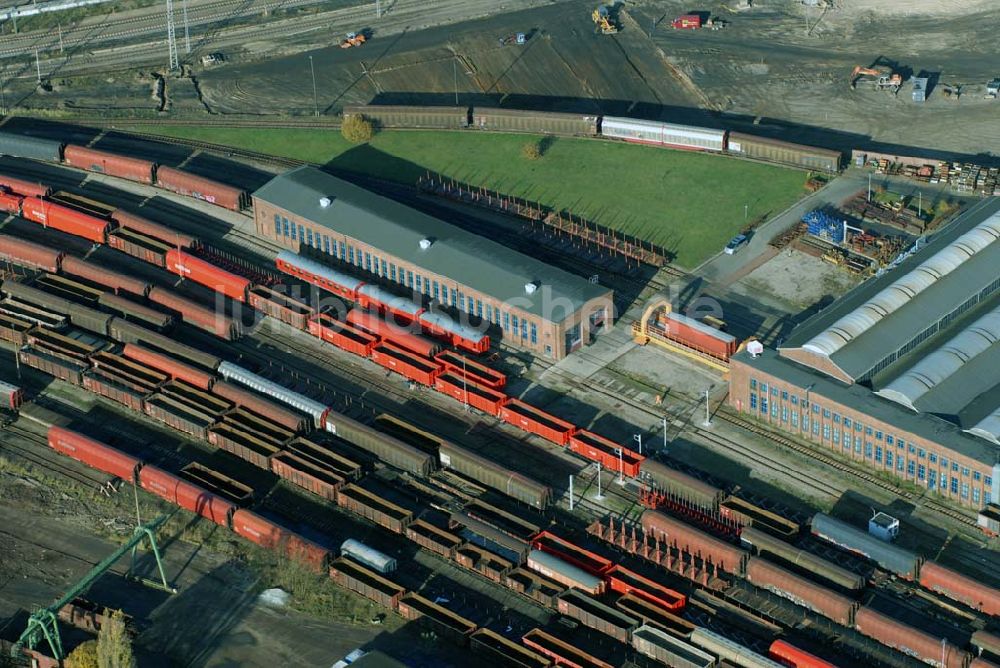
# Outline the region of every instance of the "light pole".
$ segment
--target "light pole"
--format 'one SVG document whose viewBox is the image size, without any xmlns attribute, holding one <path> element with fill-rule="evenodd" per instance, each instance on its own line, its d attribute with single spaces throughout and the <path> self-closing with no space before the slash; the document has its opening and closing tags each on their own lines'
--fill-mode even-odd
<svg viewBox="0 0 1000 668">
<path fill-rule="evenodd" d="M 618 484 L 623 485 L 625 484 L 623 466 L 623 448 L 616 448 L 616 453 L 619 459 L 619 477 Z"/>
<path fill-rule="evenodd" d="M 747 221 L 748 217 L 748 204 L 745 204 L 744 208 L 745 212 L 744 220 Z"/>
<path fill-rule="evenodd" d="M 667 449 L 667 427 L 668 429 L 667 417 L 665 414 L 662 419 L 663 427 L 663 448 L 665 452 Z"/>
<path fill-rule="evenodd" d="M 706 389 L 704 394 L 706 399 L 705 410 L 705 419 L 703 423 L 703 427 L 711 427 L 712 425 L 710 414 L 710 389 Z"/>
<path fill-rule="evenodd" d="M 453 70 L 454 86 L 455 104 L 457 107 L 459 103 L 458 99 L 457 84 L 457 53 L 453 59 Z"/>
<path fill-rule="evenodd" d="M 182 11 L 184 24 L 185 42 L 185 52 L 189 55 L 191 50 L 187 8 L 187 0 L 183 0 L 182 5 Z"/>
<path fill-rule="evenodd" d="M 603 500 L 604 498 L 601 489 L 601 474 L 602 468 L 600 462 L 596 462 L 597 466 L 597 494 L 595 498 L 597 500 Z"/>
<path fill-rule="evenodd" d="M 638 451 L 639 455 L 642 455 L 642 435 L 641 433 L 639 434 L 634 434 L 633 438 L 638 444 Z"/>
<path fill-rule="evenodd" d="M 317 91 L 314 68 L 313 58 L 312 54 L 307 57 L 309 58 L 313 92 L 314 104 L 314 115 L 317 116 L 319 115 L 318 110 L 318 104 Z"/>
<path fill-rule="evenodd" d="M 871 172 L 869 172 L 868 177 L 868 192 L 867 201 L 871 203 L 871 195 L 872 189 L 871 182 L 872 176 Z"/>
</svg>

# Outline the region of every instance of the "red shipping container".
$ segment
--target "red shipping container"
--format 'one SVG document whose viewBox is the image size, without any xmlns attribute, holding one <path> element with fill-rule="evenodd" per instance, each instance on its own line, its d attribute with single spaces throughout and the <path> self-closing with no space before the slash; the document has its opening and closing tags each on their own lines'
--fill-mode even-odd
<svg viewBox="0 0 1000 668">
<path fill-rule="evenodd" d="M 251 511 L 239 509 L 232 514 L 232 530 L 239 535 L 263 547 L 270 549 L 282 549 L 287 556 L 308 566 L 318 572 L 326 569 L 329 554 L 327 550 L 276 524 Z"/>
<path fill-rule="evenodd" d="M 136 278 L 119 273 L 72 256 L 68 256 L 63 259 L 61 267 L 63 273 L 82 278 L 97 284 L 106 286 L 117 291 L 125 291 L 141 296 L 145 296 L 150 287 L 149 283 Z"/>
<path fill-rule="evenodd" d="M 150 301 L 165 307 L 180 314 L 183 321 L 194 326 L 212 333 L 217 337 L 227 340 L 235 338 L 239 330 L 232 318 L 196 304 L 168 290 L 158 287 L 152 287 L 147 295 Z"/>
<path fill-rule="evenodd" d="M 919 574 L 919 581 L 922 586 L 975 609 L 991 615 L 1000 615 L 1000 591 L 984 583 L 942 566 L 932 561 L 927 561 L 921 566 Z"/>
<path fill-rule="evenodd" d="M 867 607 L 862 607 L 855 615 L 855 627 L 860 633 L 885 645 L 899 650 L 932 665 L 948 668 L 964 668 L 970 656 L 946 640 L 918 630 Z"/>
<path fill-rule="evenodd" d="M 121 227 L 161 241 L 174 248 L 182 249 L 195 247 L 199 242 L 195 237 L 176 231 L 164 225 L 149 220 L 141 216 L 119 209 L 114 212 L 113 217 Z"/>
<path fill-rule="evenodd" d="M 446 369 L 457 375 L 466 377 L 480 385 L 497 390 L 501 389 L 506 383 L 506 375 L 453 351 L 444 351 L 435 356 L 435 360 L 444 365 Z"/>
<path fill-rule="evenodd" d="M 690 555 L 700 557 L 703 562 L 710 562 L 720 569 L 730 573 L 739 573 L 748 553 L 744 550 L 674 518 L 653 510 L 646 510 L 641 517 L 641 524 L 644 532 L 656 540 L 683 551 Z"/>
<path fill-rule="evenodd" d="M 570 438 L 577 428 L 573 425 L 525 403 L 517 399 L 511 398 L 501 409 L 500 417 L 503 421 L 539 435 L 559 445 L 566 446 L 569 442 Z"/>
<path fill-rule="evenodd" d="M 211 389 L 214 394 L 250 411 L 266 418 L 274 423 L 296 432 L 306 429 L 311 422 L 306 417 L 272 402 L 260 395 L 223 380 L 217 380 Z"/>
<path fill-rule="evenodd" d="M 168 355 L 157 352 L 136 344 L 129 343 L 124 346 L 124 356 L 170 375 L 174 379 L 181 380 L 202 390 L 209 390 L 215 377 L 210 373 L 204 372 L 190 365 L 175 359 Z"/>
<path fill-rule="evenodd" d="M 97 243 L 106 243 L 109 225 L 108 221 L 76 210 L 65 206 L 47 201 L 37 197 L 31 197 L 24 200 L 22 204 L 22 216 L 26 219 L 63 232 L 84 238 Z"/>
<path fill-rule="evenodd" d="M 140 460 L 124 453 L 112 447 L 73 431 L 52 425 L 47 432 L 48 443 L 53 449 L 96 469 L 130 482 L 134 482 L 135 469 L 140 465 Z"/>
<path fill-rule="evenodd" d="M 23 196 L 17 194 L 7 193 L 0 191 L 0 211 L 11 213 L 19 213 L 20 211 Z"/>
<path fill-rule="evenodd" d="M 769 656 L 780 663 L 797 668 L 837 668 L 836 665 L 821 659 L 810 653 L 804 651 L 782 640 L 776 640 L 771 645 L 769 651 Z"/>
<path fill-rule="evenodd" d="M 701 16 L 696 14 L 692 14 L 688 15 L 683 15 L 673 20 L 671 23 L 672 28 L 679 29 L 697 29 L 701 27 Z"/>
<path fill-rule="evenodd" d="M 141 469 L 139 477 L 142 488 L 170 502 L 223 526 L 227 524 L 229 513 L 237 508 L 234 504 L 196 485 L 153 466 L 147 465 Z"/>
<path fill-rule="evenodd" d="M 424 385 L 433 386 L 436 377 L 442 370 L 442 366 L 430 359 L 411 352 L 387 342 L 384 342 L 374 347 L 370 358 L 379 365 L 396 372 L 413 381 Z"/>
<path fill-rule="evenodd" d="M 440 392 L 451 396 L 461 403 L 466 404 L 494 416 L 499 416 L 502 407 L 508 399 L 507 395 L 488 388 L 480 386 L 473 382 L 449 373 L 443 373 L 435 378 L 435 389 Z"/>
<path fill-rule="evenodd" d="M 171 249 L 167 254 L 166 267 L 169 271 L 208 287 L 237 301 L 245 302 L 251 282 L 245 278 L 224 270 L 210 263 L 176 249 Z"/>
<path fill-rule="evenodd" d="M 152 184 L 153 163 L 147 160 L 126 157 L 103 151 L 70 144 L 64 148 L 64 163 L 82 169 L 149 184 Z"/>
<path fill-rule="evenodd" d="M 590 460 L 600 462 L 603 467 L 617 473 L 621 471 L 627 476 L 637 477 L 642 463 L 645 458 L 622 446 L 589 431 L 579 430 L 569 438 L 569 450 L 581 455 Z M 621 457 L 617 454 L 621 451 Z"/>
<path fill-rule="evenodd" d="M 551 554 L 593 575 L 602 577 L 613 565 L 612 561 L 591 551 L 580 547 L 548 531 L 543 531 L 531 539 L 532 548 Z"/>
<path fill-rule="evenodd" d="M 169 167 L 159 166 L 156 171 L 156 180 L 158 186 L 167 190 L 206 201 L 213 204 L 236 211 L 242 210 L 246 199 L 245 191 L 202 177 Z"/>
<path fill-rule="evenodd" d="M 347 351 L 363 357 L 369 357 L 372 351 L 379 341 L 378 337 L 352 325 L 338 321 L 326 313 L 318 315 L 311 319 L 308 325 L 310 334 Z"/>
<path fill-rule="evenodd" d="M 0 259 L 24 266 L 39 268 L 51 272 L 56 272 L 65 253 L 45 246 L 0 233 Z"/>
<path fill-rule="evenodd" d="M 638 574 L 619 565 L 615 565 L 606 575 L 607 580 L 612 590 L 624 594 L 633 594 L 658 606 L 670 612 L 676 612 L 683 609 L 687 601 L 686 596 Z"/>
<path fill-rule="evenodd" d="M 25 180 L 0 174 L 0 186 L 24 197 L 43 197 L 49 195 L 52 189 L 44 184 Z"/>
<path fill-rule="evenodd" d="M 348 313 L 346 318 L 347 322 L 382 339 L 393 343 L 402 348 L 430 358 L 441 349 L 441 344 L 414 333 L 412 329 L 420 329 L 395 324 L 382 318 L 378 315 L 357 309 L 353 309 Z"/>
</svg>

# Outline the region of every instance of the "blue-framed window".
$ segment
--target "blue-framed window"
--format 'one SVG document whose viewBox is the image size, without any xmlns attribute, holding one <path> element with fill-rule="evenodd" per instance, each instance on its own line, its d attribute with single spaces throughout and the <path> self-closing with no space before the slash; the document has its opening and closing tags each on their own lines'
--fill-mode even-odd
<svg viewBox="0 0 1000 668">
<path fill-rule="evenodd" d="M 450 302 L 452 307 L 457 309 L 458 301 L 458 291 L 452 288 L 450 296 Z"/>
<path fill-rule="evenodd" d="M 413 289 L 414 285 L 414 276 L 412 271 L 407 270 L 406 273 L 407 280 L 406 283 L 409 288 Z"/>
<path fill-rule="evenodd" d="M 883 460 L 883 450 L 881 446 L 875 446 L 875 453 L 874 457 L 875 461 L 881 463 Z"/>
<path fill-rule="evenodd" d="M 852 426 L 852 421 L 850 418 L 844 417 L 843 420 L 843 424 L 845 429 L 850 429 Z"/>
<path fill-rule="evenodd" d="M 519 332 L 520 328 L 520 323 L 519 319 L 516 315 L 512 315 L 511 319 L 512 323 L 512 331 L 515 335 Z"/>
<path fill-rule="evenodd" d="M 521 325 L 521 338 L 524 339 L 528 338 L 528 322 L 522 318 Z"/>
<path fill-rule="evenodd" d="M 917 470 L 917 476 L 918 480 L 924 480 L 926 476 L 926 469 L 924 465 L 918 465 Z"/>
<path fill-rule="evenodd" d="M 466 302 L 464 294 L 459 290 L 458 305 L 459 310 L 464 311 L 466 310 L 465 307 Z"/>
<path fill-rule="evenodd" d="M 476 315 L 481 318 L 483 317 L 483 304 L 480 299 L 476 299 Z M 525 337 L 526 339 L 526 334 Z"/>
<path fill-rule="evenodd" d="M 486 315 L 485 317 L 486 321 L 491 322 L 493 315 L 493 308 L 488 302 L 485 307 L 485 311 Z"/>
<path fill-rule="evenodd" d="M 782 392 L 781 390 L 781 399 L 785 401 L 787 401 L 789 398 L 788 392 L 783 390 Z"/>
<path fill-rule="evenodd" d="M 833 413 L 833 420 L 835 424 L 840 424 L 841 422 L 841 415 L 838 413 Z"/>
<path fill-rule="evenodd" d="M 533 344 L 537 344 L 537 327 L 535 323 L 530 323 L 530 342 Z"/>
<path fill-rule="evenodd" d="M 869 426 L 865 428 L 865 434 L 868 436 L 872 436 L 874 432 L 872 427 Z"/>
<path fill-rule="evenodd" d="M 298 240 L 297 232 L 298 230 L 297 226 L 295 224 L 291 224 L 291 233 L 290 238 L 293 240 Z"/>
<path fill-rule="evenodd" d="M 860 431 L 863 429 L 863 425 L 861 422 L 855 421 L 854 426 L 855 431 Z"/>
<path fill-rule="evenodd" d="M 283 218 L 282 220 L 284 235 L 286 237 L 290 237 L 294 228 L 287 219 Z"/>
<path fill-rule="evenodd" d="M 894 460 L 894 453 L 891 451 L 886 451 L 885 456 L 885 463 L 888 468 L 892 468 Z"/>
<path fill-rule="evenodd" d="M 355 254 L 353 246 L 349 246 L 348 249 L 349 264 L 355 264 Z"/>
<path fill-rule="evenodd" d="M 275 232 L 276 236 L 280 236 L 282 228 L 281 223 L 281 216 L 275 212 L 274 216 L 274 220 Z"/>
<path fill-rule="evenodd" d="M 341 260 L 345 260 L 347 256 L 346 253 L 346 248 L 347 244 L 342 241 L 338 241 L 339 253 L 339 257 Z"/>
<path fill-rule="evenodd" d="M 328 235 L 323 235 L 323 240 L 324 252 L 328 254 L 332 254 L 335 250 L 335 241 L 334 244 L 333 250 L 331 250 L 331 241 Z"/>
<path fill-rule="evenodd" d="M 989 505 L 992 501 L 992 492 L 990 491 L 984 490 L 983 495 L 983 503 Z"/>
<path fill-rule="evenodd" d="M 818 435 L 819 433 L 819 423 L 813 421 L 812 426 L 812 434 L 814 435 Z"/>
<path fill-rule="evenodd" d="M 831 418 L 831 411 L 828 409 L 823 409 L 823 416 L 826 420 Z"/>
<path fill-rule="evenodd" d="M 763 394 L 767 394 L 768 392 L 768 385 L 765 383 L 761 383 L 760 388 L 761 393 Z"/>
<path fill-rule="evenodd" d="M 390 278 L 393 282 L 397 282 L 397 269 L 395 264 L 390 264 Z"/>
<path fill-rule="evenodd" d="M 886 435 L 885 440 L 888 446 L 889 445 L 893 445 L 894 443 L 894 437 L 891 435 Z"/>
<path fill-rule="evenodd" d="M 510 327 L 510 312 L 503 312 L 503 330 L 509 331 Z"/>
<path fill-rule="evenodd" d="M 835 445 L 840 443 L 840 431 L 838 430 L 833 430 L 832 433 L 832 441 Z"/>
<path fill-rule="evenodd" d="M 809 422 L 810 422 L 809 418 L 807 414 L 803 414 L 802 419 L 802 429 L 806 431 L 809 429 Z"/>
<path fill-rule="evenodd" d="M 792 395 L 791 398 L 791 403 L 793 406 L 797 406 L 799 402 L 799 399 L 797 395 Z"/>
<path fill-rule="evenodd" d="M 312 246 L 314 245 L 313 231 L 311 229 L 307 229 L 306 232 L 307 245 Z"/>
<path fill-rule="evenodd" d="M 791 424 L 793 428 L 798 427 L 798 413 L 794 411 L 793 411 L 790 416 L 791 420 Z"/>
<path fill-rule="evenodd" d="M 861 437 L 855 436 L 854 441 L 854 451 L 859 454 L 862 452 L 862 442 Z"/>
<path fill-rule="evenodd" d="M 978 471 L 974 471 L 973 474 L 973 480 L 977 482 L 979 482 L 980 481 L 982 476 L 980 472 Z"/>
<path fill-rule="evenodd" d="M 784 422 L 788 422 L 788 408 L 783 406 L 781 408 L 781 421 Z"/>
<path fill-rule="evenodd" d="M 951 468 L 953 472 L 958 472 L 959 470 L 959 465 L 957 462 L 953 461 L 951 464 Z"/>
<path fill-rule="evenodd" d="M 422 292 L 422 288 L 423 288 L 422 284 L 423 278 L 421 275 L 417 274 L 415 277 L 415 290 L 418 292 Z"/>
<path fill-rule="evenodd" d="M 823 428 L 823 439 L 828 441 L 831 437 L 831 433 L 830 426 L 824 423 Z"/>
<path fill-rule="evenodd" d="M 983 481 L 985 486 L 992 486 L 992 477 L 990 476 L 984 476 L 984 480 Z"/>
<path fill-rule="evenodd" d="M 750 394 L 749 399 L 749 406 L 751 411 L 756 411 L 758 406 L 758 398 L 756 394 Z"/>
<path fill-rule="evenodd" d="M 772 401 L 771 408 L 771 415 L 774 419 L 778 417 L 778 402 L 776 401 Z"/>
<path fill-rule="evenodd" d="M 779 390 L 776 386 L 772 386 L 771 391 L 771 396 L 774 397 L 778 397 L 779 395 Z"/>
<path fill-rule="evenodd" d="M 812 411 L 815 415 L 820 413 L 820 406 L 814 403 L 812 405 Z"/>
<path fill-rule="evenodd" d="M 970 475 L 970 469 L 966 467 L 962 467 L 962 471 L 961 469 L 962 476 L 967 477 Z"/>
<path fill-rule="evenodd" d="M 873 444 L 869 441 L 865 441 L 865 458 L 872 458 L 873 454 Z"/>
<path fill-rule="evenodd" d="M 381 274 L 382 276 L 386 276 L 388 275 L 387 268 L 387 262 L 384 258 L 380 260 L 381 268 Z"/>
<path fill-rule="evenodd" d="M 927 480 L 928 484 L 928 488 L 932 490 L 937 487 L 937 471 L 930 469 L 928 472 L 928 476 Z"/>
<path fill-rule="evenodd" d="M 978 488 L 973 488 L 972 493 L 972 499 L 974 503 L 979 503 L 980 497 L 980 489 Z"/>
<path fill-rule="evenodd" d="M 756 390 L 757 386 L 757 380 L 753 378 L 751 378 L 749 382 L 750 382 L 750 389 L 752 390 Z"/>
<path fill-rule="evenodd" d="M 449 301 L 449 291 L 447 286 L 441 283 L 441 299 L 442 303 L 447 304 Z"/>
<path fill-rule="evenodd" d="M 969 491 L 970 487 L 968 483 L 961 483 L 961 496 L 964 500 L 969 498 Z"/>
<path fill-rule="evenodd" d="M 300 242 L 305 240 L 305 237 L 304 226 L 300 224 L 300 225 L 296 226 L 298 227 L 298 231 L 299 239 Z"/>
<path fill-rule="evenodd" d="M 760 397 L 761 403 L 760 407 L 761 413 L 766 415 L 768 412 L 768 399 L 767 395 L 762 394 Z"/>
<path fill-rule="evenodd" d="M 897 457 L 897 470 L 900 471 L 904 470 L 904 463 L 905 461 L 903 457 Z"/>
<path fill-rule="evenodd" d="M 880 441 L 883 440 L 883 432 L 881 431 L 876 431 L 875 434 L 875 438 Z"/>
<path fill-rule="evenodd" d="M 370 252 L 364 252 L 364 266 L 367 271 L 372 271 L 371 256 Z"/>
<path fill-rule="evenodd" d="M 930 463 L 937 463 L 938 459 L 938 457 L 936 453 L 931 452 L 930 454 L 929 452 L 929 459 Z"/>
<path fill-rule="evenodd" d="M 435 299 L 440 299 L 440 286 L 439 282 L 435 280 L 433 283 L 433 295 Z"/>
</svg>

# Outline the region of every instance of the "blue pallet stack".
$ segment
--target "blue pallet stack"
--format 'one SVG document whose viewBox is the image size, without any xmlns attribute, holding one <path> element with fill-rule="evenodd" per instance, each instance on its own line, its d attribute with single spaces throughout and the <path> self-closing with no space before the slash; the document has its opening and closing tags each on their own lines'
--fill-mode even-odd
<svg viewBox="0 0 1000 668">
<path fill-rule="evenodd" d="M 844 240 L 844 226 L 843 222 L 820 210 L 814 210 L 804 215 L 801 220 L 807 224 L 807 233 L 834 243 L 842 243 Z"/>
</svg>

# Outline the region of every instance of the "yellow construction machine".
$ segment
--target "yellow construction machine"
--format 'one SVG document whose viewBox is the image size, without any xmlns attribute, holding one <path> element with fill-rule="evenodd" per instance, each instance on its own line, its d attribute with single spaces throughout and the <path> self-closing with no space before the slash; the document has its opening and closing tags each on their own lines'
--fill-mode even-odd
<svg viewBox="0 0 1000 668">
<path fill-rule="evenodd" d="M 592 14 L 592 19 L 599 30 L 602 34 L 615 34 L 619 31 L 612 13 L 612 6 L 606 6 L 602 5 L 595 9 Z"/>
</svg>

